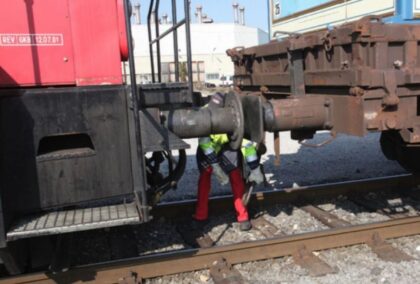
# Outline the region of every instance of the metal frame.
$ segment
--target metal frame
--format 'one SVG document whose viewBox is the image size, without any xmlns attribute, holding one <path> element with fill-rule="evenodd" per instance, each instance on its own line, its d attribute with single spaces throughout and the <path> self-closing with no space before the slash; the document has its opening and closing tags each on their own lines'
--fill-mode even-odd
<svg viewBox="0 0 420 284">
<path fill-rule="evenodd" d="M 140 108 L 138 95 L 137 94 L 136 73 L 135 68 L 134 51 L 132 39 L 130 9 L 130 4 L 129 0 L 124 0 L 125 23 L 127 36 L 129 57 L 129 64 L 131 88 L 131 96 L 133 108 L 133 115 L 135 132 L 136 144 L 136 150 L 139 174 L 139 179 L 140 185 L 134 184 L 133 190 L 136 197 L 137 206 L 140 214 L 146 222 L 149 218 L 149 211 L 146 205 L 147 204 L 146 189 L 147 188 L 144 155 L 143 147 L 140 128 L 140 123 L 139 112 Z M 133 176 L 135 173 L 136 169 L 133 170 Z"/>
<path fill-rule="evenodd" d="M 395 3 L 395 12 L 394 16 L 387 18 L 384 20 L 385 22 L 396 23 L 408 23 L 419 24 L 420 20 L 415 18 L 414 11 L 414 4 L 413 0 L 396 0 Z"/>
<path fill-rule="evenodd" d="M 413 20 L 413 4 L 414 6 L 413 0 L 399 0 L 397 1 L 396 2 L 396 17 L 404 21 L 405 20 Z"/>
<path fill-rule="evenodd" d="M 416 24 L 420 24 L 420 21 L 419 14 L 414 12 L 414 1 L 416 0 L 396 0 L 395 3 L 396 7 L 395 8 L 395 16 L 384 19 L 385 22 L 396 23 Z"/>
<path fill-rule="evenodd" d="M 177 21 L 176 0 L 171 0 L 172 6 L 172 16 L 173 20 L 172 27 L 161 34 L 159 28 L 159 20 L 158 16 L 159 12 L 160 0 L 151 0 L 148 12 L 148 26 L 149 46 L 150 58 L 151 62 L 152 80 L 153 83 L 162 83 L 161 70 L 161 56 L 160 41 L 168 35 L 173 33 L 174 58 L 175 66 L 175 78 L 176 82 L 179 82 L 179 61 L 178 38 L 178 28 L 185 24 L 186 36 L 187 63 L 188 73 L 188 84 L 190 97 L 192 96 L 193 90 L 192 65 L 191 39 L 190 20 L 190 5 L 188 0 L 184 0 L 184 11 L 185 15 L 184 19 Z M 154 46 L 156 44 L 157 77 L 157 81 L 155 75 Z M 151 20 L 154 16 L 155 32 L 155 36 L 153 39 Z"/>
</svg>

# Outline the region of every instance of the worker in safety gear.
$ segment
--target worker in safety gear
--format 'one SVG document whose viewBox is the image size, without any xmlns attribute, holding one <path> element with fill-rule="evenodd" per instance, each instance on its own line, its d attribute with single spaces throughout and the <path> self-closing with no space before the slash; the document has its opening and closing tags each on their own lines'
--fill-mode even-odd
<svg viewBox="0 0 420 284">
<path fill-rule="evenodd" d="M 242 142 L 241 150 L 234 150 L 229 147 L 229 141 L 226 134 L 219 134 L 199 139 L 199 145 L 197 151 L 197 162 L 200 173 L 198 184 L 198 193 L 196 209 L 194 217 L 195 221 L 206 221 L 208 218 L 208 200 L 211 187 L 211 176 L 213 172 L 218 180 L 223 186 L 230 181 L 234 200 L 234 205 L 240 226 L 240 230 L 245 231 L 251 229 L 251 225 L 247 209 L 244 205 L 242 199 L 245 190 L 245 186 L 240 167 L 243 157 L 250 169 L 249 182 L 262 183 L 264 180 L 263 174 L 260 168 L 259 158 L 256 151 L 255 143 L 244 139 Z M 216 93 L 211 99 L 207 107 L 210 109 L 215 109 L 224 106 L 224 94 Z"/>
</svg>

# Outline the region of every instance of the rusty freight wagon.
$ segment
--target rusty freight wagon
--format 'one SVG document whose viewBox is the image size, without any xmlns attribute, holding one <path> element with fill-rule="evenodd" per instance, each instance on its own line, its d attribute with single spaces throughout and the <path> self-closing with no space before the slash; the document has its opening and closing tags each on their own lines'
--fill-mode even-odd
<svg viewBox="0 0 420 284">
<path fill-rule="evenodd" d="M 370 16 L 355 22 L 343 25 L 333 29 L 302 34 L 289 33 L 286 39 L 274 40 L 267 44 L 249 48 L 235 48 L 227 51 L 235 65 L 235 82 L 243 97 L 247 134 L 256 140 L 261 139 L 263 130 L 274 132 L 292 130 L 292 138 L 299 140 L 310 139 L 317 130 L 329 130 L 333 132 L 361 136 L 372 131 L 382 131 L 380 142 L 382 149 L 387 158 L 396 160 L 403 166 L 412 171 L 420 171 L 420 107 L 419 103 L 420 87 L 420 61 L 418 55 L 420 51 L 420 25 L 386 24 L 378 17 Z M 247 119 L 247 113 L 259 113 L 258 119 Z"/>
</svg>

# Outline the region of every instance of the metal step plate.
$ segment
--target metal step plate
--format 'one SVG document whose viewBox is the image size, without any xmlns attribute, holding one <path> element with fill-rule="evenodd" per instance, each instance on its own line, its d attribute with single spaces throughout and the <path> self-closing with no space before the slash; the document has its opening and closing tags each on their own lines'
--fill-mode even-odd
<svg viewBox="0 0 420 284">
<path fill-rule="evenodd" d="M 65 233 L 117 226 L 133 224 L 138 224 L 140 220 L 136 207 L 133 202 L 128 204 L 110 205 L 106 206 L 80 209 L 61 211 L 56 211 L 23 218 L 16 223 L 7 234 L 7 240 L 13 240 L 24 238 Z"/>
</svg>

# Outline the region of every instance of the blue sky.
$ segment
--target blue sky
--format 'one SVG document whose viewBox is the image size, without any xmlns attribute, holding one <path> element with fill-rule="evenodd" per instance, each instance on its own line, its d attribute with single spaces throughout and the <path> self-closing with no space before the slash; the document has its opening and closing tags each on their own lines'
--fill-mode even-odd
<svg viewBox="0 0 420 284">
<path fill-rule="evenodd" d="M 232 0 L 191 0 L 191 14 L 193 20 L 195 20 L 194 12 L 197 5 L 203 5 L 203 12 L 213 19 L 217 23 L 233 22 L 233 17 Z M 245 7 L 246 25 L 256 27 L 266 31 L 268 30 L 268 18 L 267 0 L 236 0 L 237 3 Z M 132 0 L 132 4 L 140 3 L 142 12 L 142 23 L 146 23 L 147 11 L 149 6 L 150 0 Z M 160 11 L 162 11 L 161 15 L 166 12 L 166 13 L 170 14 L 170 7 L 171 0 L 160 0 Z M 177 0 L 177 5 L 180 6 L 184 1 Z"/>
</svg>

